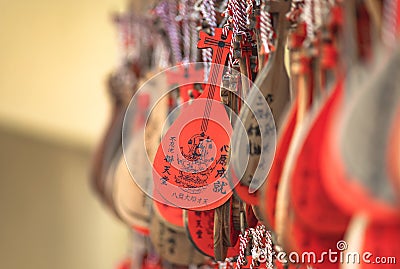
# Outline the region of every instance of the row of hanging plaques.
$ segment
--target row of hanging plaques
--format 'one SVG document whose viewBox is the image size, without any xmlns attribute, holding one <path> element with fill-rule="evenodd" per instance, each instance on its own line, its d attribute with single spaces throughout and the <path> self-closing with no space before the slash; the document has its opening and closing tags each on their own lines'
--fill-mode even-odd
<svg viewBox="0 0 400 269">
<path fill-rule="evenodd" d="M 214 0 L 163 0 L 142 11 L 130 9 L 113 17 L 120 39 L 121 65 L 110 75 L 108 83 L 113 102 L 113 109 L 108 127 L 94 157 L 91 172 L 91 182 L 96 193 L 112 213 L 128 226 L 132 234 L 128 257 L 119 268 L 185 268 L 189 267 L 242 268 L 377 268 L 396 268 L 396 261 L 400 256 L 400 55 L 398 39 L 400 31 L 400 0 L 354 0 L 294 0 L 290 1 Z"/>
</svg>

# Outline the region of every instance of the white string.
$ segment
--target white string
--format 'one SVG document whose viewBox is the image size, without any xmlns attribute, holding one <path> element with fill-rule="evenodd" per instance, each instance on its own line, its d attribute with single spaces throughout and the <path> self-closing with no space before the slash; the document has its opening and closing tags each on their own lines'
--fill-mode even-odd
<svg viewBox="0 0 400 269">
<path fill-rule="evenodd" d="M 268 0 L 263 0 L 261 4 L 260 17 L 260 32 L 261 42 L 263 47 L 263 51 L 266 53 L 270 53 L 270 44 L 272 44 L 272 40 L 274 33 L 274 31 L 272 26 L 271 15 L 266 9 L 266 1 Z"/>
<path fill-rule="evenodd" d="M 214 35 L 215 29 L 217 27 L 216 18 L 215 8 L 215 4 L 214 0 L 203 0 L 202 9 L 203 18 L 208 25 L 211 35 Z M 212 50 L 211 48 L 207 48 L 202 50 L 203 63 L 204 61 L 205 63 L 204 77 L 204 81 L 207 81 L 210 70 L 212 58 Z"/>
<path fill-rule="evenodd" d="M 223 0 L 220 5 L 216 10 L 217 12 L 222 13 L 226 12 L 226 8 L 227 10 L 229 0 Z"/>
<path fill-rule="evenodd" d="M 174 3 L 167 1 L 163 1 L 155 8 L 155 12 L 160 18 L 168 35 L 171 45 L 172 53 L 175 63 L 181 62 L 182 58 L 180 46 L 180 40 L 177 27 L 176 14 L 173 10 L 176 10 L 176 6 Z"/>
<path fill-rule="evenodd" d="M 251 16 L 253 12 L 253 1 L 251 0 L 247 0 L 246 3 L 246 26 L 249 27 L 250 27 L 251 23 L 250 15 Z"/>
<path fill-rule="evenodd" d="M 302 17 L 304 6 L 304 0 L 292 0 L 291 7 L 291 8 L 287 15 L 286 16 L 289 20 L 294 26 L 298 23 L 300 19 L 304 19 Z"/>
<path fill-rule="evenodd" d="M 229 0 L 228 2 L 226 11 L 223 14 L 227 19 L 226 23 L 224 27 L 224 34 L 226 35 L 231 25 L 232 31 L 232 37 L 230 49 L 230 52 L 228 56 L 228 64 L 227 75 L 231 74 L 231 69 L 233 65 L 238 64 L 238 60 L 233 57 L 234 53 L 233 46 L 237 36 L 242 36 L 245 40 L 246 36 L 246 31 L 248 19 L 248 15 L 246 12 L 252 12 L 252 1 L 250 0 L 247 3 L 246 0 Z M 232 16 L 229 15 L 232 14 Z"/>
<path fill-rule="evenodd" d="M 119 45 L 119 49 L 120 53 L 119 62 L 124 63 L 129 56 L 130 56 L 130 51 L 135 52 L 138 50 L 134 49 L 133 48 L 132 50 L 134 37 L 132 29 L 131 29 L 133 25 L 133 19 L 130 18 L 129 14 L 122 14 L 117 17 L 115 21 L 117 28 L 118 37 Z M 133 55 L 131 56 L 135 56 L 137 55 Z"/>
<path fill-rule="evenodd" d="M 180 42 L 181 40 L 178 32 L 177 13 L 177 6 L 175 2 L 169 1 L 168 2 L 168 9 L 171 25 L 167 26 L 171 41 L 172 51 L 175 59 L 175 63 L 183 62 L 182 61 L 182 55 L 181 51 Z"/>
<path fill-rule="evenodd" d="M 258 229 L 254 229 L 252 228 L 250 229 L 252 236 L 252 246 L 251 251 L 252 257 L 252 261 L 249 267 L 251 269 L 253 269 L 259 259 L 261 254 L 260 250 L 262 247 L 260 243 L 261 240 L 258 227 L 256 228 Z"/>
<path fill-rule="evenodd" d="M 270 231 L 266 231 L 266 240 L 265 251 L 267 255 L 267 262 L 266 267 L 267 265 L 267 269 L 273 269 L 274 265 L 273 262 L 273 247 L 272 236 Z"/>
<path fill-rule="evenodd" d="M 320 29 L 320 28 L 322 25 L 322 19 L 323 21 L 322 14 L 322 1 L 324 0 L 314 0 L 314 31 Z"/>
<path fill-rule="evenodd" d="M 240 269 L 247 261 L 246 254 L 246 250 L 250 241 L 250 236 L 252 241 L 251 249 L 252 261 L 249 267 L 250 269 L 254 269 L 255 266 L 258 266 L 258 263 L 266 262 L 266 269 L 273 269 L 274 266 L 273 261 L 273 246 L 271 232 L 267 231 L 265 225 L 259 225 L 255 228 L 248 228 L 244 233 L 239 235 L 239 240 L 240 244 L 239 249 L 239 253 L 235 269 Z"/>
<path fill-rule="evenodd" d="M 188 0 L 189 6 L 189 23 L 191 44 L 190 61 L 191 62 L 195 62 L 197 61 L 198 53 L 199 51 L 197 47 L 198 39 L 198 30 L 196 26 L 196 25 L 200 18 L 200 8 L 198 8 L 199 3 L 194 3 L 193 0 Z"/>
<path fill-rule="evenodd" d="M 323 0 L 321 3 L 321 15 L 322 21 L 326 21 L 326 18 L 330 16 L 330 11 L 333 6 L 334 8 L 335 3 L 334 2 L 336 1 L 332 0 Z"/>
<path fill-rule="evenodd" d="M 246 19 L 247 17 L 246 12 L 247 8 L 245 2 L 245 0 L 233 0 L 232 3 L 233 3 L 232 8 L 232 18 L 233 22 L 232 23 L 232 27 L 233 37 L 235 37 L 239 35 L 245 35 L 245 32 L 247 23 Z"/>
<path fill-rule="evenodd" d="M 248 245 L 249 239 L 249 232 L 247 229 L 244 233 L 239 235 L 239 243 L 240 241 L 239 249 L 239 253 L 236 264 L 236 268 L 234 269 L 241 269 L 241 268 L 246 262 L 247 261 L 246 256 L 246 250 Z"/>
<path fill-rule="evenodd" d="M 303 15 L 303 18 L 306 24 L 307 39 L 308 45 L 312 43 L 315 39 L 314 25 L 313 14 L 313 1 L 311 0 L 305 0 L 304 11 L 302 15 Z"/>
<path fill-rule="evenodd" d="M 180 14 L 178 17 L 182 22 L 183 45 L 183 62 L 187 64 L 190 60 L 191 46 L 191 37 L 189 21 L 189 0 L 181 0 L 180 7 Z"/>
<path fill-rule="evenodd" d="M 382 39 L 385 45 L 391 48 L 396 44 L 396 36 L 397 16 L 398 16 L 397 12 L 398 0 L 385 0 L 384 3 L 383 18 Z"/>
<path fill-rule="evenodd" d="M 336 5 L 336 0 L 328 0 L 329 4 L 332 6 Z"/>
<path fill-rule="evenodd" d="M 255 229 L 251 229 L 253 242 L 252 249 L 252 262 L 249 269 L 253 269 L 255 265 L 256 267 L 260 261 L 264 258 L 265 253 L 265 245 L 262 239 L 266 237 L 266 230 L 264 225 L 258 225 Z"/>
<path fill-rule="evenodd" d="M 155 35 L 156 37 L 155 41 L 156 40 L 155 44 L 156 44 L 153 57 L 154 61 L 153 66 L 158 66 L 160 69 L 164 69 L 170 66 L 170 61 L 169 63 L 170 55 L 170 51 L 167 47 L 165 43 L 163 38 L 159 35 Z"/>
</svg>

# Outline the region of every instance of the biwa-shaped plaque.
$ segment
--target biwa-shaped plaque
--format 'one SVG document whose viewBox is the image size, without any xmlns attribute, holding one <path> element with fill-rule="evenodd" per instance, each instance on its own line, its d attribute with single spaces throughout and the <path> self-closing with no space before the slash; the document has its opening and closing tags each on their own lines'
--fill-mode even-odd
<svg viewBox="0 0 400 269">
<path fill-rule="evenodd" d="M 180 114 L 163 137 L 155 157 L 153 165 L 153 176 L 155 188 L 168 204 L 184 208 L 198 210 L 212 209 L 224 203 L 232 193 L 226 178 L 226 169 L 230 147 L 230 137 L 232 129 L 225 107 L 220 101 L 220 86 L 224 72 L 224 65 L 230 50 L 232 32 L 217 28 L 213 37 L 204 32 L 200 32 L 199 48 L 213 48 L 213 54 L 208 83 L 204 87 L 203 93 L 188 106 L 182 108 Z"/>
</svg>

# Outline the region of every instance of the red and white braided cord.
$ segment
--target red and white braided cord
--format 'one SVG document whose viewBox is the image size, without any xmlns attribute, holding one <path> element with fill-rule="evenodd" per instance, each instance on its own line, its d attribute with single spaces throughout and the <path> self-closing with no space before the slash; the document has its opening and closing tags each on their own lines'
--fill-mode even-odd
<svg viewBox="0 0 400 269">
<path fill-rule="evenodd" d="M 190 16 L 189 9 L 189 4 L 190 0 L 181 0 L 180 7 L 180 17 L 182 21 L 182 25 L 183 43 L 183 62 L 185 62 L 186 63 L 190 61 L 191 47 L 191 37 L 189 21 L 189 14 Z"/>
<path fill-rule="evenodd" d="M 273 249 L 272 236 L 270 231 L 266 231 L 266 235 L 265 250 L 267 257 L 267 263 L 266 265 L 267 269 L 273 269 Z"/>
<path fill-rule="evenodd" d="M 180 46 L 180 41 L 177 26 L 176 18 L 176 14 L 174 11 L 176 9 L 176 5 L 171 2 L 167 1 L 163 1 L 155 8 L 155 12 L 160 18 L 168 35 L 171 44 L 172 54 L 176 63 L 182 61 L 182 58 Z M 175 7 L 171 7 L 174 5 Z"/>
<path fill-rule="evenodd" d="M 382 39 L 386 46 L 392 47 L 396 44 L 397 24 L 397 17 L 400 15 L 397 12 L 398 0 L 385 0 L 384 3 L 383 17 L 382 38 Z"/>
<path fill-rule="evenodd" d="M 193 0 L 189 0 L 189 10 L 190 8 L 189 17 L 189 24 L 191 39 L 191 45 L 190 62 L 196 62 L 197 60 L 198 53 L 199 51 L 197 47 L 198 37 L 197 23 L 199 19 L 199 12 Z"/>
<path fill-rule="evenodd" d="M 293 24 L 298 23 L 300 18 L 303 11 L 304 4 L 304 0 L 292 0 L 291 7 L 290 11 L 288 12 L 287 17 Z"/>
<path fill-rule="evenodd" d="M 216 27 L 217 27 L 216 19 L 215 6 L 215 1 L 213 0 L 203 0 L 202 9 L 203 18 L 207 23 L 210 29 L 211 35 L 213 35 Z M 208 79 L 208 75 L 210 68 L 210 64 L 212 60 L 212 50 L 211 48 L 207 48 L 202 50 L 202 56 L 203 60 L 206 64 L 205 65 L 204 80 L 207 81 Z"/>
<path fill-rule="evenodd" d="M 236 268 L 234 269 L 241 269 L 242 265 L 244 265 L 247 260 L 246 257 L 246 251 L 249 241 L 249 232 L 247 229 L 244 233 L 239 235 L 239 240 L 240 244 L 239 249 L 239 254 L 237 259 Z"/>
<path fill-rule="evenodd" d="M 307 42 L 311 42 L 315 40 L 315 28 L 314 13 L 314 9 L 313 0 L 305 0 L 304 10 L 303 17 L 306 24 L 307 40 Z"/>
<path fill-rule="evenodd" d="M 270 44 L 272 43 L 272 39 L 274 34 L 274 31 L 272 26 L 271 15 L 267 10 L 266 12 L 266 1 L 268 0 L 263 0 L 261 5 L 260 16 L 260 31 L 261 41 L 263 48 L 263 50 L 267 53 L 271 52 L 270 51 Z"/>
</svg>

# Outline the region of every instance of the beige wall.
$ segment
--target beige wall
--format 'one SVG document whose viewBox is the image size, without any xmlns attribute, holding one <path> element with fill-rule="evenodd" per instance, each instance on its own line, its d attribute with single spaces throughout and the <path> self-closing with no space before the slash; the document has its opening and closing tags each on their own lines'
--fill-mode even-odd
<svg viewBox="0 0 400 269">
<path fill-rule="evenodd" d="M 87 179 L 90 157 L 90 153 L 81 149 L 43 141 L 0 129 L 0 249 L 0 268 L 21 269 L 113 269 L 118 262 L 127 253 L 129 233 L 125 227 L 103 208 L 94 196 Z"/>
<path fill-rule="evenodd" d="M 2 123 L 12 127 L 25 129 L 38 134 L 92 146 L 107 118 L 108 110 L 107 94 L 104 86 L 105 76 L 117 63 L 118 55 L 116 33 L 110 19 L 112 12 L 123 10 L 126 0 L 0 0 L 0 119 Z"/>
<path fill-rule="evenodd" d="M 109 116 L 109 102 L 104 83 L 106 75 L 118 63 L 118 51 L 115 31 L 110 21 L 111 12 L 124 10 L 126 0 L 0 0 L 0 213 L 0 268 L 67 269 L 111 269 L 126 252 L 128 236 L 127 229 L 105 210 L 91 192 L 88 182 L 88 169 L 93 148 L 100 136 Z"/>
</svg>

